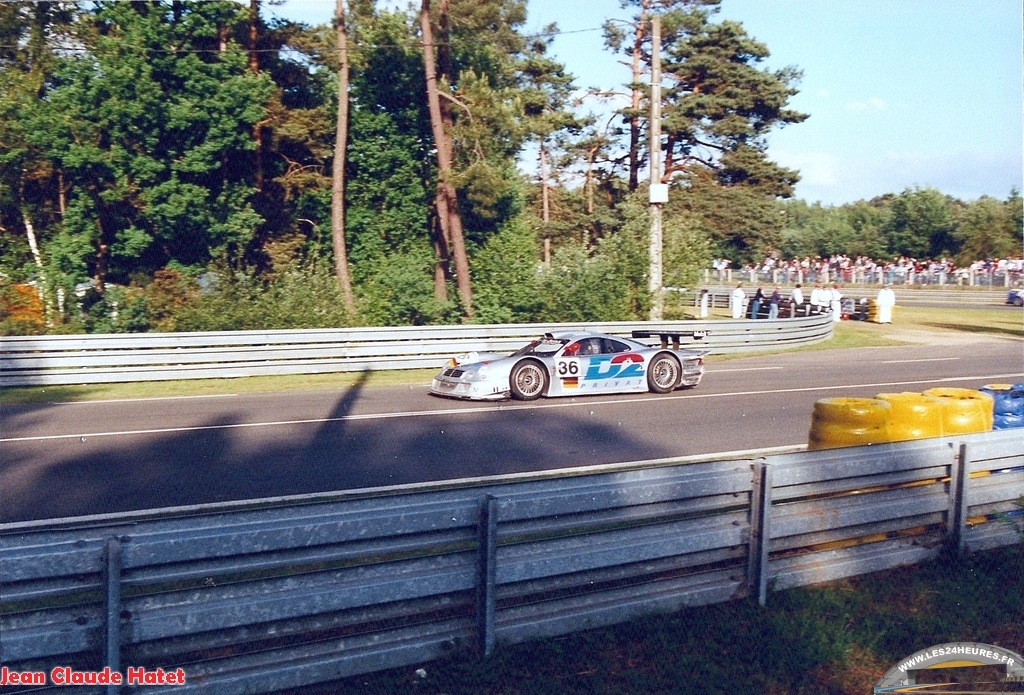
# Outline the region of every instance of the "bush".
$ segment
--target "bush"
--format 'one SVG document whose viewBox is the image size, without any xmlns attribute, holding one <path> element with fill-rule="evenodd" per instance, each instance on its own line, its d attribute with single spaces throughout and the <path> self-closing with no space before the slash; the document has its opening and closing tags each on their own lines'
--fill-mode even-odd
<svg viewBox="0 0 1024 695">
<path fill-rule="evenodd" d="M 433 259 L 429 254 L 413 250 L 399 254 L 394 254 L 376 261 L 373 270 L 357 288 L 359 322 L 363 325 L 379 326 L 418 325 L 457 323 L 461 312 L 454 301 L 442 302 L 435 299 L 432 277 Z M 449 286 L 448 293 L 450 297 L 455 295 L 453 288 Z"/>
<path fill-rule="evenodd" d="M 82 325 L 87 333 L 139 333 L 149 331 L 149 321 L 146 314 L 146 299 L 143 289 L 136 287 L 124 287 L 116 285 L 107 285 L 103 294 L 93 291 L 89 292 L 83 302 Z"/>
<path fill-rule="evenodd" d="M 24 284 L 0 283 L 0 335 L 38 335 L 46 332 L 43 304 L 35 287 Z"/>
<path fill-rule="evenodd" d="M 520 219 L 507 225 L 480 250 L 472 260 L 475 318 L 476 322 L 484 324 L 497 323 L 526 323 L 536 321 L 545 305 L 542 297 L 536 234 Z"/>
<path fill-rule="evenodd" d="M 333 273 L 312 265 L 290 268 L 266 280 L 249 271 L 232 271 L 221 269 L 215 272 L 216 281 L 203 290 L 190 295 L 187 303 L 175 309 L 168 319 L 177 331 L 215 331 L 326 328 L 350 325 L 352 320 L 345 307 L 341 292 Z"/>
</svg>

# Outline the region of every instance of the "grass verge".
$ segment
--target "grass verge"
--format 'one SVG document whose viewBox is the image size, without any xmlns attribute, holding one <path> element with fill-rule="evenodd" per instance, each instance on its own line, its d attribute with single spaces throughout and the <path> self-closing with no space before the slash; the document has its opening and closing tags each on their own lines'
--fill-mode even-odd
<svg viewBox="0 0 1024 695">
<path fill-rule="evenodd" d="M 429 695 L 511 695 L 728 694 L 863 695 L 897 661 L 922 649 L 947 642 L 970 641 L 999 645 L 1019 653 L 1024 649 L 1024 544 L 957 559 L 942 559 L 923 564 L 770 595 L 766 609 L 746 600 L 685 610 L 558 638 L 499 648 L 488 661 L 459 657 L 422 665 L 425 675 L 416 673 L 417 666 L 348 679 L 324 689 L 304 689 L 304 693 L 342 692 L 361 695 L 379 695 L 402 692 Z M 999 684 L 998 692 L 1024 692 L 1024 684 Z M 976 669 L 962 669 L 961 679 L 971 679 Z"/>
<path fill-rule="evenodd" d="M 349 387 L 362 376 L 358 373 L 328 374 L 126 383 L 67 386 L 8 388 L 0 392 L 0 404 L 37 403 L 97 400 L 110 400 L 290 391 L 340 389 Z M 904 345 L 909 343 L 898 338 L 900 328 L 934 331 L 937 335 L 943 332 L 956 332 L 1020 338 L 1024 333 L 1021 312 L 1001 308 L 985 309 L 947 309 L 898 307 L 894 326 L 884 326 L 867 322 L 845 321 L 836 325 L 833 340 L 797 349 L 814 351 L 849 348 Z M 371 372 L 365 386 L 391 386 L 422 385 L 428 383 L 435 370 L 409 370 L 405 371 Z M 752 355 L 745 353 L 725 356 L 714 356 L 714 360 L 735 359 Z M 712 319 L 727 317 L 724 309 L 713 312 Z"/>
</svg>

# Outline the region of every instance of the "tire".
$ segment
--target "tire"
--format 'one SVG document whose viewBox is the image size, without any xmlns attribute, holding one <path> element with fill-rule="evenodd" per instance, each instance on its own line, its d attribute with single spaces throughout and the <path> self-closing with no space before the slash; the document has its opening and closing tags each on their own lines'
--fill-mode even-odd
<svg viewBox="0 0 1024 695">
<path fill-rule="evenodd" d="M 994 414 L 994 398 L 989 394 L 974 390 L 959 388 L 934 388 L 924 391 L 924 395 L 938 398 L 942 403 L 943 432 L 945 436 L 983 432 L 992 430 Z"/>
<path fill-rule="evenodd" d="M 518 400 L 529 401 L 536 400 L 548 390 L 549 376 L 545 367 L 539 362 L 532 360 L 525 360 L 515 365 L 510 374 L 510 390 L 513 397 Z"/>
<path fill-rule="evenodd" d="M 1014 306 L 1020 307 L 1024 307 L 1024 297 L 1022 297 L 1018 296 L 1014 301 Z"/>
<path fill-rule="evenodd" d="M 889 422 L 889 441 L 904 441 L 943 436 L 942 421 L 942 403 L 936 398 L 913 392 L 903 392 L 901 393 L 880 393 L 875 398 L 888 402 L 891 407 Z"/>
<path fill-rule="evenodd" d="M 881 399 L 851 398 L 829 398 L 815 402 L 811 420 L 808 442 L 808 450 L 815 450 L 889 442 L 889 418 L 892 408 L 891 404 Z"/>
<path fill-rule="evenodd" d="M 648 387 L 651 392 L 662 394 L 671 392 L 676 388 L 681 378 L 682 370 L 679 362 L 675 357 L 665 354 L 660 354 L 655 356 L 648 367 L 647 374 Z"/>
</svg>

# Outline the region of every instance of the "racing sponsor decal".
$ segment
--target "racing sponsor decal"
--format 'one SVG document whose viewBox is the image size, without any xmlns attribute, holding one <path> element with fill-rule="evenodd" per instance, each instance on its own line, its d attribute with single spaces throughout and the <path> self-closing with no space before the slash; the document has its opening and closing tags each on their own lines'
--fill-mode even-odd
<svg viewBox="0 0 1024 695">
<path fill-rule="evenodd" d="M 614 355 L 602 355 L 591 357 L 589 366 L 584 376 L 585 380 L 614 379 L 625 379 L 644 376 L 643 367 L 644 359 L 641 355 L 634 353 L 619 353 Z"/>
</svg>

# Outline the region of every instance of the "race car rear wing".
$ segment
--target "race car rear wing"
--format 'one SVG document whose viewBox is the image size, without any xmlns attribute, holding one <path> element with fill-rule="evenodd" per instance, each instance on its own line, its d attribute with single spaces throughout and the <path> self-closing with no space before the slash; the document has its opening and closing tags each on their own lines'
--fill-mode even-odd
<svg viewBox="0 0 1024 695">
<path fill-rule="evenodd" d="M 662 348 L 668 348 L 671 341 L 672 349 L 678 350 L 680 346 L 680 341 L 683 336 L 688 337 L 695 341 L 703 340 L 708 334 L 708 330 L 676 331 L 644 330 L 634 330 L 631 334 L 633 338 L 646 338 L 659 337 Z"/>
</svg>

